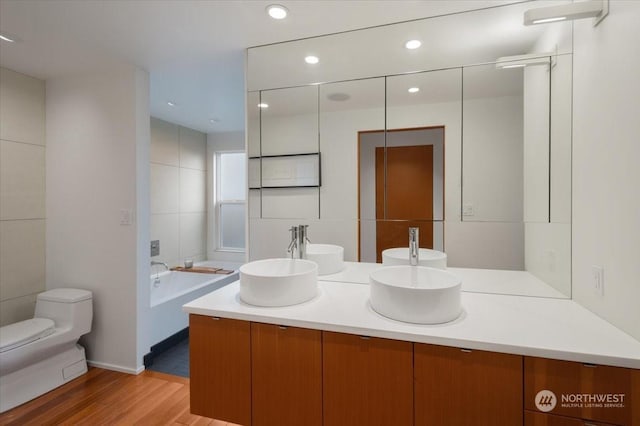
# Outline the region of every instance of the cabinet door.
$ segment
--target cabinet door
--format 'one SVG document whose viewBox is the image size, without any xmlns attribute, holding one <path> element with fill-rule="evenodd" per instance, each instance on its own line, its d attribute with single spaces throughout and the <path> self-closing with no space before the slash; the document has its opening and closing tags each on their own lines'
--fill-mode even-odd
<svg viewBox="0 0 640 426">
<path fill-rule="evenodd" d="M 322 422 L 322 354 L 321 331 L 257 323 L 251 323 L 252 387 L 253 426 L 301 426 L 320 426 Z"/>
<path fill-rule="evenodd" d="M 617 367 L 604 366 L 532 357 L 525 357 L 525 406 L 528 410 L 537 411 L 536 397 L 541 390 L 551 391 L 555 396 L 555 406 L 549 413 L 621 425 L 633 425 L 640 424 L 640 371 Z"/>
<path fill-rule="evenodd" d="M 329 332 L 323 332 L 323 376 L 324 426 L 341 425 L 400 426 L 413 424 L 412 343 L 385 339 Z"/>
<path fill-rule="evenodd" d="M 522 376 L 522 357 L 520 356 L 423 344 L 414 344 L 415 402 L 415 424 L 432 426 L 503 425 L 517 425 L 523 423 Z"/>
<path fill-rule="evenodd" d="M 247 426 L 251 425 L 251 373 L 250 350 L 250 322 L 190 314 L 190 388 L 191 412 L 195 414 Z"/>
</svg>

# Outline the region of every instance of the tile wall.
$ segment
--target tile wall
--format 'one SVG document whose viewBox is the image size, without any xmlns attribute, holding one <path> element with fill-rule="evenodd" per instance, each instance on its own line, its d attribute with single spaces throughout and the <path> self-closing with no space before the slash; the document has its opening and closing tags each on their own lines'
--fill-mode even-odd
<svg viewBox="0 0 640 426">
<path fill-rule="evenodd" d="M 46 82 L 0 67 L 0 326 L 23 320 L 33 316 L 36 294 L 45 290 L 45 86 Z"/>
<path fill-rule="evenodd" d="M 151 150 L 150 155 L 151 217 L 150 224 L 151 240 L 160 240 L 160 255 L 151 259 L 164 262 L 172 266 L 181 265 L 185 259 L 205 260 L 207 251 L 206 246 L 207 225 L 206 200 L 206 182 L 207 168 L 206 153 L 207 147 L 206 134 L 151 117 Z"/>
</svg>

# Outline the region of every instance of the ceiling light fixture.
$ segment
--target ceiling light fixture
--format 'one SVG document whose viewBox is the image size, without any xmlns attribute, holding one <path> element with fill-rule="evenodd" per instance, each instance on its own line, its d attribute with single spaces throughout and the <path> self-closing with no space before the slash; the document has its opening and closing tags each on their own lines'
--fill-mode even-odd
<svg viewBox="0 0 640 426">
<path fill-rule="evenodd" d="M 173 107 L 177 105 L 173 102 L 171 101 L 168 101 L 167 104 L 168 106 Z"/>
<path fill-rule="evenodd" d="M 498 58 L 495 65 L 497 69 L 501 69 L 522 68 L 527 66 L 546 65 L 551 63 L 551 56 L 555 55 L 555 53 L 547 52 L 537 53 L 521 55 L 510 56 Z"/>
<path fill-rule="evenodd" d="M 309 64 L 316 64 L 319 62 L 319 58 L 316 56 L 310 55 L 305 57 L 305 62 Z"/>
<path fill-rule="evenodd" d="M 17 38 L 9 35 L 7 34 L 0 34 L 0 39 L 4 41 L 6 41 L 12 43 L 17 41 Z"/>
<path fill-rule="evenodd" d="M 259 103 L 257 106 L 260 108 L 267 108 L 270 106 L 266 103 Z"/>
<path fill-rule="evenodd" d="M 337 93 L 332 93 L 328 95 L 327 94 L 327 99 L 332 100 L 330 101 L 343 102 L 348 100 L 352 97 L 350 95 L 346 93 L 336 92 Z"/>
<path fill-rule="evenodd" d="M 411 93 L 416 93 L 420 91 L 420 88 L 416 87 L 412 87 L 408 89 L 408 92 Z"/>
<path fill-rule="evenodd" d="M 412 50 L 415 49 L 419 48 L 421 45 L 422 44 L 421 41 L 417 40 L 413 39 L 415 40 L 410 40 L 405 43 L 405 48 Z"/>
<path fill-rule="evenodd" d="M 608 15 L 609 9 L 609 0 L 589 0 L 556 6 L 545 7 L 527 10 L 524 14 L 524 25 L 531 25 L 562 21 L 589 18 L 595 18 L 594 22 L 594 26 L 600 22 Z"/>
<path fill-rule="evenodd" d="M 270 17 L 274 19 L 279 20 L 283 19 L 287 16 L 288 12 L 287 8 L 281 5 L 276 4 L 272 4 L 272 5 L 267 6 L 266 10 Z"/>
</svg>

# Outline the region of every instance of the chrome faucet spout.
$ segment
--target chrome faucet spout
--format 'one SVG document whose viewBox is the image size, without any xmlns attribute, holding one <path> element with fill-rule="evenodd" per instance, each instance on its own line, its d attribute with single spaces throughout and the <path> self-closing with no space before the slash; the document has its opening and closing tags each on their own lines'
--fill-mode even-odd
<svg viewBox="0 0 640 426">
<path fill-rule="evenodd" d="M 410 265 L 415 266 L 419 265 L 419 228 L 415 227 L 409 227 L 409 251 Z"/>
<path fill-rule="evenodd" d="M 298 225 L 298 257 L 301 259 L 307 259 L 307 244 L 309 241 L 307 236 L 308 230 L 308 225 Z"/>
<path fill-rule="evenodd" d="M 168 272 L 170 269 L 167 263 L 163 262 L 155 261 L 151 261 L 151 266 L 159 265 L 164 266 L 164 267 Z"/>
</svg>

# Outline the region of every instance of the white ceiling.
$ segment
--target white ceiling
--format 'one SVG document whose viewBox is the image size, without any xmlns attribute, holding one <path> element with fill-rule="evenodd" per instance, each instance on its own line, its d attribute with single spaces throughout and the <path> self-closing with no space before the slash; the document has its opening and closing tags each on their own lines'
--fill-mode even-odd
<svg viewBox="0 0 640 426">
<path fill-rule="evenodd" d="M 285 20 L 277 21 L 266 16 L 265 9 L 273 1 L 241 0 L 0 0 L 0 32 L 14 35 L 22 40 L 18 43 L 0 42 L 0 65 L 30 75 L 44 79 L 101 67 L 117 61 L 128 62 L 148 71 L 151 78 L 151 115 L 209 133 L 243 130 L 244 126 L 244 60 L 247 47 L 284 41 L 503 4 L 517 2 L 513 0 L 410 0 L 274 1 L 286 6 L 291 13 Z M 174 101 L 178 106 L 169 108 L 166 101 Z"/>
</svg>

